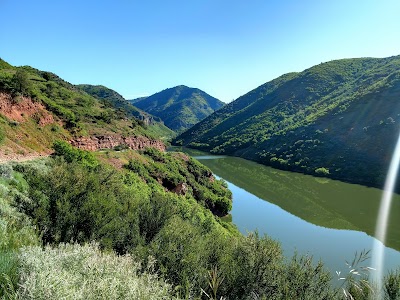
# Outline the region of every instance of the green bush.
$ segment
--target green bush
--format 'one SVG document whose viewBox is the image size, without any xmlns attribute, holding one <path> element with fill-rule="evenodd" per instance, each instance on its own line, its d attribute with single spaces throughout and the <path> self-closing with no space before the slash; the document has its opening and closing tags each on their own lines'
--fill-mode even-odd
<svg viewBox="0 0 400 300">
<path fill-rule="evenodd" d="M 68 143 L 64 141 L 57 141 L 53 144 L 54 154 L 56 156 L 62 156 L 67 162 L 71 162 L 76 161 L 81 163 L 87 166 L 95 167 L 98 163 L 93 154 L 87 151 L 81 150 L 77 148 L 74 147 Z"/>
<path fill-rule="evenodd" d="M 20 68 L 19 67 L 13 77 L 12 81 L 15 89 L 18 93 L 20 93 L 24 95 L 29 95 L 31 88 L 31 84 L 29 79 L 29 75 L 27 71 L 23 69 Z"/>
<path fill-rule="evenodd" d="M 322 167 L 315 169 L 315 174 L 323 176 L 328 175 L 330 174 L 329 169 Z"/>
</svg>

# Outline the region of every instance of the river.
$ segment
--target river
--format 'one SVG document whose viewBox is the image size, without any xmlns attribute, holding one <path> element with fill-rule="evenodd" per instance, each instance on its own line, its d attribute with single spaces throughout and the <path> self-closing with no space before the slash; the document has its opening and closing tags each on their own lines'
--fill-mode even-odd
<svg viewBox="0 0 400 300">
<path fill-rule="evenodd" d="M 372 236 L 375 230 L 375 225 L 380 198 L 382 193 L 379 189 L 296 173 L 278 170 L 236 157 L 216 156 L 190 149 L 178 149 L 196 158 L 211 169 L 216 176 L 225 180 L 233 194 L 233 208 L 231 212 L 232 221 L 243 234 L 256 230 L 261 234 L 265 234 L 279 241 L 286 257 L 290 257 L 296 252 L 300 254 L 310 254 L 317 260 L 321 259 L 325 265 L 334 275 L 336 271 L 346 271 L 345 261 L 351 261 L 354 257 L 355 253 L 364 250 L 372 250 L 374 240 Z M 396 217 L 400 215 L 400 195 L 395 195 L 392 205 L 387 240 L 385 250 L 385 271 L 400 267 L 400 223 Z M 365 263 L 370 266 L 370 260 Z"/>
</svg>

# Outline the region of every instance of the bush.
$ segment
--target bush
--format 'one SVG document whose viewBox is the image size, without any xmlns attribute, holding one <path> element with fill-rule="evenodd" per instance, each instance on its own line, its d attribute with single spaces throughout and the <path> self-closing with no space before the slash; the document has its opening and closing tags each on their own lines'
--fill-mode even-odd
<svg viewBox="0 0 400 300">
<path fill-rule="evenodd" d="M 320 168 L 315 169 L 315 174 L 323 176 L 328 175 L 330 174 L 329 169 L 322 167 Z"/>
<path fill-rule="evenodd" d="M 18 69 L 12 79 L 14 86 L 15 90 L 20 93 L 28 96 L 31 88 L 31 84 L 29 80 L 29 77 L 28 72 L 23 69 Z"/>
<path fill-rule="evenodd" d="M 82 163 L 84 165 L 92 167 L 93 167 L 99 164 L 93 154 L 87 151 L 81 150 L 77 148 L 74 147 L 68 143 L 64 141 L 57 141 L 53 144 L 54 154 L 56 156 L 61 156 L 68 162 L 74 162 L 74 161 Z"/>
<path fill-rule="evenodd" d="M 21 286 L 17 292 L 16 299 L 126 299 L 173 299 L 171 286 L 160 279 L 155 275 L 151 273 L 152 266 L 150 264 L 147 271 L 138 275 L 140 265 L 130 255 L 118 256 L 112 253 L 101 253 L 96 244 L 82 246 L 76 245 L 61 244 L 54 248 L 47 246 L 43 250 L 39 247 L 23 248 L 20 255 L 21 265 Z"/>
</svg>

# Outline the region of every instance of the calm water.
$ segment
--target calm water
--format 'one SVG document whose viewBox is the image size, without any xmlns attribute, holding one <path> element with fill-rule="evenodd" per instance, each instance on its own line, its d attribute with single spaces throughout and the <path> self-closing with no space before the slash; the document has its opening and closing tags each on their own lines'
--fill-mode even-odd
<svg viewBox="0 0 400 300">
<path fill-rule="evenodd" d="M 382 191 L 378 189 L 295 173 L 278 170 L 264 166 L 239 158 L 223 156 L 213 156 L 194 150 L 182 149 L 187 153 L 198 159 L 212 170 L 215 175 L 226 180 L 233 194 L 232 220 L 244 235 L 249 231 L 257 230 L 262 234 L 266 234 L 280 242 L 286 256 L 291 256 L 296 251 L 302 254 L 310 253 L 316 260 L 322 259 L 327 267 L 332 271 L 346 270 L 345 260 L 352 260 L 356 251 L 369 250 L 373 247 L 375 225 L 379 203 Z M 393 201 L 385 253 L 385 270 L 400 267 L 400 223 L 397 218 L 400 214 L 400 196 L 396 195 Z"/>
</svg>

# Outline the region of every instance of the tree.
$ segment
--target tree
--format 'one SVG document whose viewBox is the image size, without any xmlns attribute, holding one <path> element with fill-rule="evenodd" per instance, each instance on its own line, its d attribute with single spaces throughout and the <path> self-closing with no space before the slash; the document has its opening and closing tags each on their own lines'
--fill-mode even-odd
<svg viewBox="0 0 400 300">
<path fill-rule="evenodd" d="M 26 94 L 28 93 L 30 89 L 30 84 L 28 72 L 22 69 L 18 69 L 14 75 L 12 80 L 16 91 L 22 94 Z"/>
</svg>

